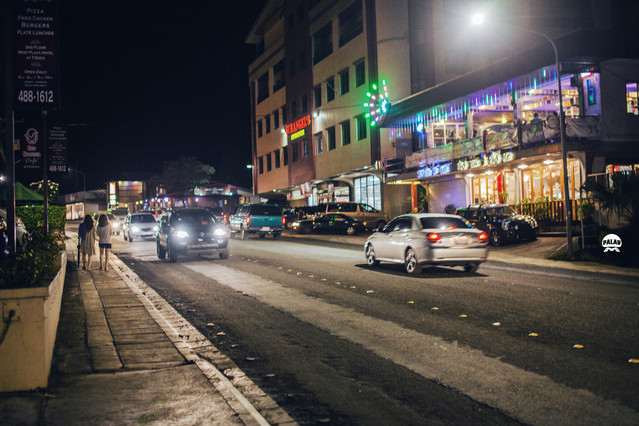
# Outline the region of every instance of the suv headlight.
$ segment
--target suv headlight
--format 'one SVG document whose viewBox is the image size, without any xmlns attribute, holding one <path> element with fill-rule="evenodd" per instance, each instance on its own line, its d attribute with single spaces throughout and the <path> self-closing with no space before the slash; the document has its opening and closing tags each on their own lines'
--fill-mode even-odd
<svg viewBox="0 0 639 426">
<path fill-rule="evenodd" d="M 188 238 L 189 236 L 188 232 L 182 230 L 178 230 L 173 233 L 174 237 L 179 238 Z"/>
<path fill-rule="evenodd" d="M 221 228 L 216 228 L 213 233 L 215 235 L 213 236 L 220 237 L 225 236 L 227 235 L 225 230 Z"/>
</svg>

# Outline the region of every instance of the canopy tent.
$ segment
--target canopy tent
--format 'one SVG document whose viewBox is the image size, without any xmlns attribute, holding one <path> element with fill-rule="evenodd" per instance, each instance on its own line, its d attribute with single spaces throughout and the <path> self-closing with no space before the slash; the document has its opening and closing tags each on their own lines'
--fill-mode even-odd
<svg viewBox="0 0 639 426">
<path fill-rule="evenodd" d="M 42 203 L 44 199 L 44 197 L 28 188 L 19 182 L 15 182 L 15 199 L 17 204 Z M 0 201 L 4 206 L 6 203 L 6 187 L 3 187 L 0 191 Z"/>
</svg>

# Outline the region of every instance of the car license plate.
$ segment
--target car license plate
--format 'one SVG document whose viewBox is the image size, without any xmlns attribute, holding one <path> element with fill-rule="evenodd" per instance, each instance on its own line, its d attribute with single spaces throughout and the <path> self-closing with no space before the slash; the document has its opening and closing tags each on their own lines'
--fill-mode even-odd
<svg viewBox="0 0 639 426">
<path fill-rule="evenodd" d="M 454 239 L 454 244 L 459 245 L 468 245 L 468 238 L 466 237 L 458 237 Z"/>
<path fill-rule="evenodd" d="M 271 231 L 271 228 L 269 227 L 261 227 L 261 229 L 259 230 L 269 232 Z"/>
</svg>

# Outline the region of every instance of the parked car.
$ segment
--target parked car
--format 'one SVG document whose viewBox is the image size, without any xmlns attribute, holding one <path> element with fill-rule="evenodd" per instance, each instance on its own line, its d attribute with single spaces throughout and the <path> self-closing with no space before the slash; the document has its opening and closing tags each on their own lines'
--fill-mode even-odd
<svg viewBox="0 0 639 426">
<path fill-rule="evenodd" d="M 364 221 L 367 223 L 367 228 L 372 229 L 384 226 L 389 220 L 388 216 L 368 204 L 356 202 L 335 202 L 331 203 L 321 204 L 317 206 L 319 215 L 331 213 L 342 213 L 352 218 Z"/>
<path fill-rule="evenodd" d="M 156 236 L 156 248 L 158 258 L 163 259 L 168 256 L 170 262 L 176 262 L 179 255 L 194 252 L 216 251 L 221 259 L 227 259 L 229 255 L 228 247 L 229 235 L 225 226 L 216 220 L 208 210 L 203 208 L 184 208 L 166 213 L 162 216 Z"/>
<path fill-rule="evenodd" d="M 403 264 L 406 272 L 410 274 L 419 274 L 425 265 L 463 266 L 466 272 L 475 272 L 481 263 L 486 261 L 488 253 L 488 235 L 484 232 L 475 228 L 467 221 L 458 215 L 424 213 L 402 215 L 395 218 L 381 229 L 369 236 L 365 243 L 365 253 L 367 264 L 375 267 L 380 261 L 384 261 Z"/>
<path fill-rule="evenodd" d="M 230 229 L 233 234 L 240 233 L 241 239 L 248 239 L 249 234 L 258 234 L 260 238 L 264 238 L 267 234 L 271 234 L 274 239 L 280 239 L 283 228 L 284 229 L 286 220 L 281 207 L 275 205 L 261 204 L 244 204 L 237 207 L 236 213 L 230 216 Z"/>
<path fill-rule="evenodd" d="M 30 237 L 30 234 L 22 221 L 19 217 L 16 217 L 16 221 L 15 225 L 16 229 L 15 234 L 16 232 L 16 243 L 17 247 L 21 247 Z M 0 218 L 5 221 L 5 228 L 6 226 L 7 214 L 5 209 L 0 209 Z"/>
<path fill-rule="evenodd" d="M 483 204 L 481 205 L 472 205 L 466 208 L 457 209 L 457 214 L 468 220 L 472 225 L 488 234 L 490 243 L 496 246 L 502 245 L 504 243 L 522 239 L 535 240 L 538 235 L 538 225 L 536 221 L 533 217 L 519 214 L 515 209 L 506 204 Z"/>
<path fill-rule="evenodd" d="M 329 213 L 315 219 L 309 219 L 292 222 L 291 227 L 294 231 L 301 233 L 311 233 L 315 232 L 320 233 L 341 233 L 351 235 L 353 235 L 367 231 L 366 222 L 356 219 L 354 219 L 344 214 L 336 213 Z"/>
<path fill-rule="evenodd" d="M 155 238 L 158 227 L 154 215 L 147 212 L 142 212 L 138 213 L 133 213 L 128 215 L 125 219 L 122 232 L 123 238 L 126 241 L 133 242 L 134 239 L 141 238 Z"/>
</svg>

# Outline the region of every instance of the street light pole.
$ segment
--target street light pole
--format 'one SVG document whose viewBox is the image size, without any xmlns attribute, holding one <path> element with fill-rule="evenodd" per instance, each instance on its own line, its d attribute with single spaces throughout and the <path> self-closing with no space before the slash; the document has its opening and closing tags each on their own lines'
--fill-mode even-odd
<svg viewBox="0 0 639 426">
<path fill-rule="evenodd" d="M 253 165 L 251 164 L 245 166 L 251 170 L 252 182 L 252 195 L 255 195 L 255 169 Z"/>
<path fill-rule="evenodd" d="M 544 33 L 527 28 L 519 27 L 518 29 L 535 34 L 547 40 L 552 46 L 554 53 L 559 96 L 559 114 L 560 136 L 560 140 L 562 155 L 562 163 L 564 202 L 564 208 L 566 228 L 567 244 L 567 255 L 570 259 L 573 255 L 572 232 L 572 215 L 569 190 L 567 160 L 567 152 L 565 130 L 565 117 L 563 107 L 563 98 L 561 80 L 561 75 L 559 65 L 559 58 L 558 49 L 555 42 L 548 36 Z"/>
<path fill-rule="evenodd" d="M 572 218 L 568 179 L 567 156 L 567 152 L 565 130 L 565 118 L 563 108 L 563 98 L 561 82 L 561 75 L 559 65 L 559 55 L 557 45 L 549 36 L 542 32 L 523 27 L 514 27 L 505 23 L 505 26 L 537 35 L 543 38 L 551 44 L 554 54 L 559 96 L 559 113 L 560 135 L 560 140 L 562 155 L 562 163 L 564 203 L 564 208 L 566 228 L 567 244 L 567 255 L 570 259 L 573 255 L 572 232 Z M 483 24 L 484 18 L 483 14 L 477 13 L 472 18 L 472 24 L 476 26 Z"/>
</svg>

